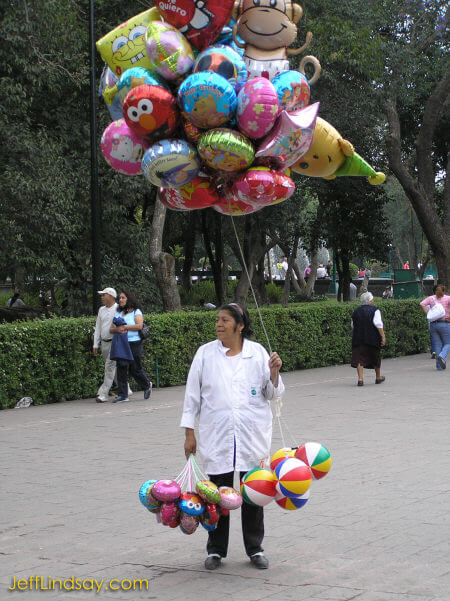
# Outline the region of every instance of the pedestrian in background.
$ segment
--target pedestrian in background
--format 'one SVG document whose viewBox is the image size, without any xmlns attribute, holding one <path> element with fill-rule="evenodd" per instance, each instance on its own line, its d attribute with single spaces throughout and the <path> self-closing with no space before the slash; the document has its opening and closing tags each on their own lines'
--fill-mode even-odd
<svg viewBox="0 0 450 601">
<path fill-rule="evenodd" d="M 384 329 L 380 311 L 374 304 L 374 298 L 371 292 L 366 292 L 361 295 L 361 305 L 353 312 L 352 319 L 352 326 L 353 330 L 352 341 L 352 355 L 351 366 L 357 369 L 358 377 L 358 386 L 364 386 L 363 373 L 364 368 L 370 369 L 374 369 L 376 376 L 375 383 L 379 384 L 385 381 L 385 377 L 381 375 L 381 346 L 385 346 L 386 343 Z"/>
<path fill-rule="evenodd" d="M 435 294 L 424 299 L 420 304 L 423 311 L 427 316 L 428 311 L 437 304 L 441 304 L 446 314 L 429 324 L 431 340 L 431 352 L 435 353 L 437 370 L 445 370 L 447 357 L 450 351 L 450 296 L 446 294 L 446 288 L 443 284 L 436 285 Z"/>
<path fill-rule="evenodd" d="M 117 366 L 117 379 L 119 396 L 112 402 L 124 402 L 129 401 L 128 394 L 128 371 L 136 381 L 144 390 L 144 399 L 148 399 L 151 393 L 152 385 L 142 366 L 142 358 L 143 344 L 139 332 L 143 326 L 143 316 L 141 308 L 135 295 L 129 291 L 122 291 L 119 296 L 119 307 L 114 317 L 117 318 L 121 317 L 126 323 L 118 326 L 111 325 L 110 330 L 111 333 L 127 333 L 128 341 L 132 355 L 132 362 L 118 361 Z"/>
<path fill-rule="evenodd" d="M 97 356 L 100 345 L 104 364 L 104 377 L 103 382 L 97 392 L 96 402 L 101 403 L 106 402 L 116 374 L 116 362 L 110 358 L 110 352 L 112 339 L 112 335 L 110 329 L 113 319 L 117 311 L 118 305 L 116 301 L 117 294 L 115 289 L 110 286 L 98 292 L 100 296 L 102 304 L 98 312 L 94 334 L 93 353 Z"/>
</svg>

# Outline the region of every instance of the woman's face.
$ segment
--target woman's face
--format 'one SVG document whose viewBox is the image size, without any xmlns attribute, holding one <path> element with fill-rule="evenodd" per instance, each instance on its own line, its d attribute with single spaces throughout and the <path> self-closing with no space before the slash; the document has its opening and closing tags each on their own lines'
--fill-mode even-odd
<svg viewBox="0 0 450 601">
<path fill-rule="evenodd" d="M 222 341 L 227 340 L 236 335 L 236 333 L 241 333 L 238 329 L 238 324 L 229 311 L 225 310 L 221 310 L 218 314 L 216 320 L 216 332 L 218 340 Z"/>
<path fill-rule="evenodd" d="M 125 306 L 127 302 L 127 298 L 125 294 L 122 291 L 119 296 L 119 305 L 120 307 L 124 307 Z"/>
</svg>

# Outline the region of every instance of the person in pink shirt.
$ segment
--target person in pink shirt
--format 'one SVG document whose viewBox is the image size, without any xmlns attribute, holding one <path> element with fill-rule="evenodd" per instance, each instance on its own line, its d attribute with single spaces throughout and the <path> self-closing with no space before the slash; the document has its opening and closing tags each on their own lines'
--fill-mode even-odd
<svg viewBox="0 0 450 601">
<path fill-rule="evenodd" d="M 432 345 L 432 349 L 436 354 L 436 366 L 437 370 L 442 370 L 446 369 L 446 363 L 447 357 L 450 351 L 450 296 L 446 294 L 446 287 L 441 284 L 436 287 L 435 294 L 424 299 L 420 304 L 422 309 L 425 314 L 437 303 L 441 304 L 444 308 L 445 312 L 445 316 L 437 320 L 430 323 L 430 333 Z"/>
</svg>

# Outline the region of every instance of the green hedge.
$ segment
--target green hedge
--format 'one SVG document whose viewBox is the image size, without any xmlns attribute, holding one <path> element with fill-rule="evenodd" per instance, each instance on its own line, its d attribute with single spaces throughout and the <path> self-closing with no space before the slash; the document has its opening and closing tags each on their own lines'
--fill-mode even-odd
<svg viewBox="0 0 450 601">
<path fill-rule="evenodd" d="M 95 357 L 92 352 L 92 340 L 95 318 L 56 318 L 42 321 L 32 321 L 0 325 L 0 404 L 2 408 L 13 407 L 22 396 L 31 396 L 37 404 L 82 398 L 94 397 L 102 379 L 103 363 L 100 356 Z M 273 351 L 277 349 L 284 362 L 283 371 L 349 363 L 351 354 L 351 339 L 350 316 L 358 303 L 306 303 L 279 307 L 262 308 L 261 311 Z M 196 311 L 165 314 L 151 314 L 144 317 L 152 332 L 151 337 L 144 344 L 144 367 L 155 383 L 157 358 L 160 386 L 184 385 L 191 360 L 198 346 L 215 338 L 214 325 L 216 312 Z M 383 352 L 384 358 L 424 352 L 429 347 L 429 336 L 426 322 L 416 300 L 391 301 L 377 302 L 382 311 L 388 344 Z M 255 332 L 254 338 L 268 347 L 255 309 L 250 311 Z"/>
</svg>

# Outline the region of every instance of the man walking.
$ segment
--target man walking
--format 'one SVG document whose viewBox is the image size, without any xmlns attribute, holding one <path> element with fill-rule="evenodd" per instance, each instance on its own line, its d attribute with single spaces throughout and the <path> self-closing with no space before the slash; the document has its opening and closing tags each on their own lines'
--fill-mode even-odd
<svg viewBox="0 0 450 601">
<path fill-rule="evenodd" d="M 116 299 L 117 294 L 114 288 L 108 287 L 103 290 L 98 292 L 101 296 L 102 307 L 99 309 L 95 328 L 93 350 L 94 355 L 98 354 L 99 345 L 101 342 L 101 350 L 103 359 L 105 363 L 104 376 L 104 380 L 98 391 L 97 395 L 96 402 L 100 403 L 108 401 L 109 391 L 114 381 L 116 370 L 116 362 L 110 359 L 110 352 L 112 337 L 110 330 L 113 318 L 117 312 L 118 306 Z"/>
</svg>

